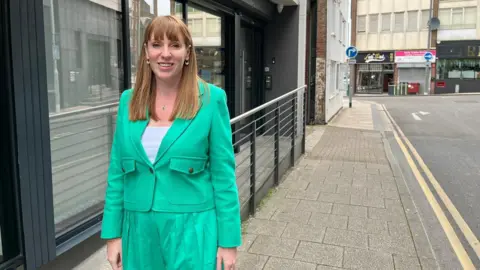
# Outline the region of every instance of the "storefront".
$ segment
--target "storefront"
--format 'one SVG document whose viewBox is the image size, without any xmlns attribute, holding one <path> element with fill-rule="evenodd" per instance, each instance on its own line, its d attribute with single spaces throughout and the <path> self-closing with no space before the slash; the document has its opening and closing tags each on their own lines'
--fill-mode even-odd
<svg viewBox="0 0 480 270">
<path fill-rule="evenodd" d="M 206 80 L 225 89 L 232 117 L 295 88 L 304 75 L 292 70 L 292 66 L 298 66 L 298 49 L 299 24 L 298 6 L 289 6 L 279 13 L 273 3 L 261 0 L 248 1 L 172 0 L 71 0 L 57 1 L 5 0 L 0 2 L 0 33 L 2 37 L 0 44 L 0 78 L 4 85 L 0 108 L 4 121 L 0 186 L 0 269 L 15 269 L 18 265 L 32 270 L 46 264 L 98 232 L 101 224 L 110 149 L 114 130 L 118 98 L 121 92 L 132 87 L 137 70 L 138 55 L 142 47 L 143 31 L 155 15 L 173 14 L 183 19 L 190 27 L 198 57 L 199 75 Z M 268 67 L 271 82 L 266 90 L 263 78 Z M 291 30 L 283 31 L 288 26 Z"/>
<path fill-rule="evenodd" d="M 388 91 L 388 84 L 393 83 L 394 73 L 394 61 L 395 59 L 393 51 L 380 51 L 378 52 L 359 52 L 356 58 L 356 93 L 365 94 L 380 94 Z"/>
<path fill-rule="evenodd" d="M 419 92 L 422 93 L 428 92 L 428 88 L 425 87 L 425 83 L 426 81 L 430 82 L 430 76 L 426 77 L 427 76 L 426 72 L 428 72 L 426 68 L 427 63 L 424 56 L 427 50 L 414 50 L 410 51 L 396 51 L 395 54 L 396 71 L 397 73 L 395 84 L 404 83 L 402 82 L 413 83 L 420 83 Z M 435 70 L 436 54 L 436 50 L 429 50 L 433 56 L 432 60 L 430 61 L 431 65 L 431 70 Z"/>
<path fill-rule="evenodd" d="M 437 44 L 437 59 L 435 87 L 435 94 L 452 93 L 480 92 L 480 40 L 463 40 L 461 41 L 443 41 Z"/>
</svg>

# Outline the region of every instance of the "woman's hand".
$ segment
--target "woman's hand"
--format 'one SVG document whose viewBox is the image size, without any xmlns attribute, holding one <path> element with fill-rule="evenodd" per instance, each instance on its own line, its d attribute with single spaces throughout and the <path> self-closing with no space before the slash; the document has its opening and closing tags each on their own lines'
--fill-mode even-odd
<svg viewBox="0 0 480 270">
<path fill-rule="evenodd" d="M 107 258 L 113 270 L 122 270 L 122 245 L 121 238 L 116 238 L 118 239 L 112 239 L 107 241 Z"/>
<path fill-rule="evenodd" d="M 223 248 L 219 247 L 217 253 L 217 270 L 231 270 L 235 269 L 236 260 L 237 252 L 237 248 Z M 222 268 L 222 262 L 224 267 Z"/>
</svg>

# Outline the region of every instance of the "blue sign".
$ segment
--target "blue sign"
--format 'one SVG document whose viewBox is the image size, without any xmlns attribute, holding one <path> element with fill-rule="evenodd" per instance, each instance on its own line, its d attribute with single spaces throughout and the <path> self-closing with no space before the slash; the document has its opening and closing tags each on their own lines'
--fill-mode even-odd
<svg viewBox="0 0 480 270">
<path fill-rule="evenodd" d="M 424 54 L 424 58 L 427 62 L 428 61 L 432 60 L 433 56 L 434 55 L 430 52 L 428 51 Z"/>
<path fill-rule="evenodd" d="M 346 49 L 346 56 L 349 58 L 355 58 L 357 56 L 358 52 L 357 48 L 353 46 L 351 46 Z"/>
</svg>

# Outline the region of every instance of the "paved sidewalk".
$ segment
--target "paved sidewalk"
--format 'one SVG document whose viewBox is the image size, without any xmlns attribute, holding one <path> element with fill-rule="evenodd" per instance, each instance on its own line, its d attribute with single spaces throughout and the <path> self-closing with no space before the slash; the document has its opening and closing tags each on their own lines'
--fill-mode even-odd
<svg viewBox="0 0 480 270">
<path fill-rule="evenodd" d="M 257 214 L 244 224 L 244 244 L 240 249 L 238 269 L 273 269 L 278 270 L 305 269 L 317 270 L 350 269 L 437 269 L 438 267 L 408 191 L 400 175 L 392 170 L 388 148 L 386 149 L 376 121 L 383 119 L 375 104 L 355 102 L 354 109 L 344 108 L 328 126 L 320 126 L 308 127 L 306 154 L 286 176 L 281 184 L 270 197 L 265 199 Z M 384 124 L 383 130 L 388 129 L 388 125 Z M 352 117 L 355 113 L 359 118 Z"/>
</svg>

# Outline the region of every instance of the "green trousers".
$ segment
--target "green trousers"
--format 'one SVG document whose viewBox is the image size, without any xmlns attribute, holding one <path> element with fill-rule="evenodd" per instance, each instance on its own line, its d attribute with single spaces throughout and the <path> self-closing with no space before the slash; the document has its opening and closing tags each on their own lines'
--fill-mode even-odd
<svg viewBox="0 0 480 270">
<path fill-rule="evenodd" d="M 125 211 L 124 218 L 122 241 L 123 270 L 216 270 L 217 238 L 217 230 L 215 209 L 203 212 L 192 213 L 137 212 L 131 211 Z"/>
</svg>

